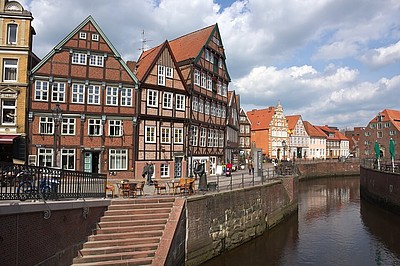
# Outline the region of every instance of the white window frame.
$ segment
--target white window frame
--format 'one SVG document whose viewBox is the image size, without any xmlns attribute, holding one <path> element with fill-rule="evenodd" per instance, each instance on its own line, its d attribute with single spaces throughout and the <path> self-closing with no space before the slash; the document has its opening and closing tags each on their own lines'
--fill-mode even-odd
<svg viewBox="0 0 400 266">
<path fill-rule="evenodd" d="M 207 146 L 209 147 L 213 147 L 213 143 L 214 131 L 213 129 L 208 129 L 208 139 Z"/>
<path fill-rule="evenodd" d="M 18 28 L 18 24 L 12 23 L 8 24 L 7 25 L 7 44 L 12 44 L 10 45 L 17 44 Z M 15 31 L 16 32 L 12 31 L 12 27 L 14 27 L 15 25 Z"/>
<path fill-rule="evenodd" d="M 53 117 L 39 117 L 39 134 L 44 135 L 53 135 L 54 133 L 54 121 Z"/>
<path fill-rule="evenodd" d="M 3 61 L 3 81 L 6 82 L 17 82 L 18 78 L 18 59 L 14 59 L 4 58 Z M 12 77 L 15 75 L 15 78 Z M 12 78 L 13 79 L 8 79 L 8 78 Z"/>
<path fill-rule="evenodd" d="M 214 130 L 214 141 L 213 145 L 214 147 L 218 147 L 219 143 L 219 130 L 215 129 Z"/>
<path fill-rule="evenodd" d="M 87 89 L 88 91 L 88 96 L 87 103 L 93 105 L 99 105 L 100 103 L 100 98 L 101 86 L 99 85 L 89 85 Z"/>
<path fill-rule="evenodd" d="M 179 94 L 177 94 L 176 97 L 176 110 L 185 111 L 185 95 Z"/>
<path fill-rule="evenodd" d="M 169 164 L 167 163 L 162 163 L 160 166 L 160 176 L 161 178 L 165 178 L 169 177 Z"/>
<path fill-rule="evenodd" d="M 183 144 L 183 128 L 174 128 L 174 143 L 177 144 Z"/>
<path fill-rule="evenodd" d="M 210 103 L 207 99 L 205 102 L 205 113 L 206 115 L 210 115 Z"/>
<path fill-rule="evenodd" d="M 73 170 L 75 170 L 76 154 L 76 153 L 75 149 L 61 149 L 61 165 L 62 169 Z M 64 164 L 64 159 L 65 157 L 66 165 L 64 165 Z"/>
<path fill-rule="evenodd" d="M 156 143 L 156 126 L 145 126 L 145 143 Z"/>
<path fill-rule="evenodd" d="M 201 128 L 200 131 L 200 147 L 206 147 L 206 128 Z"/>
<path fill-rule="evenodd" d="M 198 111 L 198 98 L 196 97 L 192 97 L 192 110 L 194 111 Z"/>
<path fill-rule="evenodd" d="M 5 99 L 1 99 L 1 116 L 2 116 L 1 120 L 1 124 L 4 125 L 15 125 L 16 123 L 16 99 L 12 98 L 3 98 Z M 6 102 L 12 102 L 15 104 L 11 105 L 7 105 Z"/>
<path fill-rule="evenodd" d="M 74 52 L 72 56 L 72 64 L 85 65 L 87 64 L 87 54 L 84 53 Z"/>
<path fill-rule="evenodd" d="M 219 147 L 224 147 L 224 131 L 222 130 L 220 130 L 219 137 Z"/>
<path fill-rule="evenodd" d="M 65 97 L 66 87 L 65 83 L 59 82 L 54 82 L 52 86 L 52 102 L 65 102 Z"/>
<path fill-rule="evenodd" d="M 203 99 L 199 99 L 198 104 L 198 112 L 200 113 L 204 113 L 204 101 Z"/>
<path fill-rule="evenodd" d="M 49 86 L 49 82 L 47 81 L 36 80 L 35 83 L 35 101 L 48 101 Z"/>
<path fill-rule="evenodd" d="M 165 67 L 165 77 L 168 78 L 173 78 L 173 68 L 169 67 Z"/>
<path fill-rule="evenodd" d="M 200 76 L 201 78 L 200 71 L 197 69 L 195 69 L 194 72 L 194 84 L 200 86 L 201 82 L 200 84 Z"/>
<path fill-rule="evenodd" d="M 158 85 L 165 86 L 165 67 L 162 65 L 158 65 L 158 69 L 157 82 Z"/>
<path fill-rule="evenodd" d="M 70 118 L 64 117 L 62 118 L 61 129 L 61 135 L 75 135 L 76 133 L 76 119 L 74 118 Z"/>
<path fill-rule="evenodd" d="M 198 146 L 198 126 L 196 126 L 192 125 L 192 133 L 190 137 L 191 137 L 192 146 Z"/>
<path fill-rule="evenodd" d="M 109 170 L 127 170 L 128 168 L 128 150 L 126 149 L 109 149 Z"/>
<path fill-rule="evenodd" d="M 201 75 L 201 86 L 202 88 L 206 88 L 206 82 L 207 80 L 206 73 L 202 72 Z"/>
<path fill-rule="evenodd" d="M 83 104 L 85 103 L 85 85 L 83 84 L 78 83 L 74 83 L 73 85 L 72 83 L 72 103 Z"/>
<path fill-rule="evenodd" d="M 133 92 L 132 88 L 121 88 L 120 91 L 121 92 L 120 97 L 121 98 L 120 105 L 123 106 L 132 106 Z"/>
<path fill-rule="evenodd" d="M 104 65 L 104 56 L 100 55 L 92 54 L 90 55 L 89 64 L 90 66 L 94 66 L 103 67 Z"/>
<path fill-rule="evenodd" d="M 86 39 L 87 37 L 87 33 L 85 32 L 79 32 L 79 39 Z"/>
<path fill-rule="evenodd" d="M 172 109 L 173 107 L 173 93 L 169 92 L 164 92 L 163 95 L 163 108 L 168 109 Z"/>
<path fill-rule="evenodd" d="M 207 82 L 206 89 L 210 91 L 212 90 L 212 79 L 211 75 L 207 75 Z"/>
<path fill-rule="evenodd" d="M 94 33 L 93 32 L 91 36 L 93 41 L 99 41 L 99 34 Z"/>
<path fill-rule="evenodd" d="M 161 127 L 160 138 L 160 142 L 163 143 L 170 143 L 171 141 L 171 128 L 169 127 Z"/>
<path fill-rule="evenodd" d="M 152 107 L 158 107 L 158 91 L 156 90 L 149 90 L 151 89 L 147 90 L 147 106 Z"/>
<path fill-rule="evenodd" d="M 113 87 L 107 86 L 106 91 L 106 105 L 113 106 L 118 106 L 118 87 Z"/>
<path fill-rule="evenodd" d="M 123 134 L 123 124 L 122 120 L 109 120 L 108 123 L 108 135 L 112 137 L 121 137 Z"/>
<path fill-rule="evenodd" d="M 88 119 L 88 135 L 91 136 L 102 136 L 102 121 L 101 119 L 97 119 L 91 118 L 92 119 Z"/>
<path fill-rule="evenodd" d="M 37 153 L 38 151 L 38 166 L 51 167 L 53 166 L 53 161 L 54 151 L 53 149 L 43 148 L 38 148 Z"/>
</svg>

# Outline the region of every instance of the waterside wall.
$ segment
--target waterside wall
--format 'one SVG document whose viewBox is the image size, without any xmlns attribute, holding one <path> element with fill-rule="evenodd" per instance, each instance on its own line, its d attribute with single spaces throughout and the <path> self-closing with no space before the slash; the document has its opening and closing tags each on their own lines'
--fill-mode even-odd
<svg viewBox="0 0 400 266">
<path fill-rule="evenodd" d="M 372 169 L 368 168 L 360 167 L 360 189 L 361 197 L 368 200 L 373 202 L 396 213 L 400 214 L 400 173 L 385 172 Z"/>
<path fill-rule="evenodd" d="M 267 230 L 280 222 L 287 216 L 297 210 L 298 206 L 298 177 L 287 177 L 271 183 L 253 187 L 191 197 L 187 199 L 187 241 L 186 245 L 187 253 L 186 265 L 198 265 L 220 254 L 226 250 L 232 249 L 262 234 Z"/>
<path fill-rule="evenodd" d="M 0 206 L 0 248 L 1 252 L 0 261 L 0 265 L 61 265 L 71 265 L 74 257 L 77 256 L 79 250 L 92 232 L 98 222 L 110 203 L 109 200 L 80 201 L 58 202 L 51 202 L 46 204 L 42 202 L 26 202 L 2 203 Z"/>
<path fill-rule="evenodd" d="M 358 159 L 353 161 L 340 162 L 336 161 L 324 161 L 312 163 L 297 164 L 298 172 L 299 170 L 300 180 L 305 179 L 323 177 L 347 176 L 354 175 L 360 175 L 360 163 Z"/>
</svg>

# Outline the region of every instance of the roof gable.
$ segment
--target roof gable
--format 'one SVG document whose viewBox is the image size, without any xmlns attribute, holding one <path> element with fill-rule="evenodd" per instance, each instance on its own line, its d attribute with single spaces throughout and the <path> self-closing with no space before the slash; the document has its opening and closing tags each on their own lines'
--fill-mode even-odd
<svg viewBox="0 0 400 266">
<path fill-rule="evenodd" d="M 299 115 L 294 115 L 290 116 L 285 116 L 287 120 L 288 124 L 288 130 L 293 131 L 293 130 L 295 127 L 299 119 L 301 119 L 301 116 Z"/>
<path fill-rule="evenodd" d="M 70 33 L 47 54 L 32 70 L 32 73 L 34 73 L 44 65 L 57 51 L 61 50 L 63 46 L 64 46 L 80 31 L 86 26 L 91 23 L 98 33 L 108 46 L 121 65 L 131 78 L 137 83 L 138 81 L 137 77 L 135 76 L 122 59 L 119 53 L 101 29 L 92 16 L 89 16 L 83 21 Z"/>
<path fill-rule="evenodd" d="M 272 118 L 275 112 L 275 107 L 269 107 L 269 108 L 258 110 L 254 110 L 247 112 L 247 116 L 251 123 L 251 130 L 267 130 L 269 129 Z"/>
</svg>

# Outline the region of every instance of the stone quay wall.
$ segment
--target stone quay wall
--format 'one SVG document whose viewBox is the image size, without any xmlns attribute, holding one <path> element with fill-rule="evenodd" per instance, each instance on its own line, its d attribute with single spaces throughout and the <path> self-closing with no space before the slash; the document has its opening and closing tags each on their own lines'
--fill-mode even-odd
<svg viewBox="0 0 400 266">
<path fill-rule="evenodd" d="M 187 252 L 186 265 L 198 265 L 220 254 L 226 250 L 232 249 L 262 234 L 267 230 L 276 225 L 286 217 L 297 210 L 298 206 L 298 177 L 287 177 L 275 182 L 253 187 L 191 197 L 187 199 L 187 241 L 186 246 Z"/>
<path fill-rule="evenodd" d="M 384 172 L 372 169 L 361 167 L 360 176 L 360 192 L 362 197 L 394 212 L 400 214 L 400 174 L 396 173 L 388 172 Z"/>
<path fill-rule="evenodd" d="M 1 252 L 0 261 L 0 265 L 18 265 L 22 266 L 39 265 L 71 265 L 74 257 L 78 255 L 79 250 L 92 232 L 111 201 L 105 200 L 88 201 L 85 202 L 81 201 L 59 202 L 50 202 L 46 204 L 42 202 L 21 202 L 9 204 L 2 203 L 0 206 L 0 248 Z"/>
<path fill-rule="evenodd" d="M 353 161 L 339 162 L 324 161 L 312 163 L 307 163 L 297 164 L 299 172 L 299 176 L 300 180 L 302 179 L 306 179 L 322 177 L 348 176 L 351 175 L 360 175 L 360 163 L 358 159 Z"/>
</svg>

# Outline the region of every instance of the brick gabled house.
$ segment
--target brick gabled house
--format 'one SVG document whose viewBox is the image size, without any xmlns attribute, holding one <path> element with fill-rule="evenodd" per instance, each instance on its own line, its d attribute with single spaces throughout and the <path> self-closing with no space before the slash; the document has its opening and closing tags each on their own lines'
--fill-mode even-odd
<svg viewBox="0 0 400 266">
<path fill-rule="evenodd" d="M 244 109 L 240 107 L 239 120 L 239 146 L 240 152 L 242 156 L 245 159 L 249 158 L 251 149 L 251 123 Z"/>
<path fill-rule="evenodd" d="M 154 165 L 154 178 L 176 178 L 187 176 L 185 170 L 187 166 L 186 156 L 187 146 L 188 145 L 186 136 L 190 106 L 189 96 L 186 85 L 168 41 L 142 53 L 136 65 L 128 61 L 129 66 L 135 69 L 137 77 L 140 81 L 138 100 L 138 120 L 136 136 L 138 140 L 135 155 L 136 167 L 135 176 L 139 177 L 146 162 L 151 161 Z"/>
<path fill-rule="evenodd" d="M 390 139 L 393 139 L 395 146 L 395 157 L 398 158 L 399 157 L 400 149 L 398 144 L 400 140 L 400 110 L 385 109 L 380 112 L 373 118 L 370 121 L 361 134 L 359 142 L 360 158 L 375 158 L 374 146 L 376 141 L 378 141 L 380 149 L 382 153 L 384 159 L 390 159 L 389 147 L 389 143 Z"/>
<path fill-rule="evenodd" d="M 270 108 L 256 110 L 256 109 L 247 112 L 247 116 L 250 121 L 251 127 L 251 148 L 261 148 L 263 156 L 269 156 L 270 144 L 270 125 L 272 117 L 275 112 L 275 107 L 268 107 Z"/>
<path fill-rule="evenodd" d="M 310 138 L 305 128 L 301 115 L 291 115 L 286 117 L 288 123 L 289 143 L 289 155 L 293 159 L 297 158 L 298 159 L 307 158 L 307 154 L 309 157 L 309 146 Z"/>
<path fill-rule="evenodd" d="M 207 174 L 215 174 L 217 164 L 224 163 L 224 148 L 226 129 L 226 123 L 228 99 L 228 86 L 230 78 L 225 61 L 226 57 L 217 23 L 216 24 L 190 33 L 170 41 L 170 45 L 187 86 L 190 96 L 190 107 L 189 122 L 190 128 L 189 132 L 192 142 L 188 149 L 189 162 L 196 161 L 202 162 L 206 164 L 206 170 Z M 191 174 L 191 163 L 188 168 L 189 176 Z"/>
<path fill-rule="evenodd" d="M 29 163 L 41 166 L 47 166 L 96 173 L 107 173 L 110 177 L 118 179 L 132 178 L 134 147 L 137 141 L 133 133 L 137 115 L 135 111 L 136 94 L 138 87 L 138 80 L 125 63 L 118 52 L 93 18 L 89 16 L 48 53 L 43 59 L 32 71 L 28 119 L 29 129 Z"/>
<path fill-rule="evenodd" d="M 326 136 L 326 159 L 337 159 L 343 156 L 347 157 L 349 154 L 349 142 L 348 138 L 335 127 L 331 127 L 327 125 L 323 125 L 325 126 L 314 126 L 316 127 L 323 132 Z"/>
<path fill-rule="evenodd" d="M 345 135 L 349 140 L 349 146 L 350 152 L 355 158 L 359 158 L 360 156 L 360 151 L 359 147 L 360 139 L 365 129 L 364 127 L 354 127 L 353 130 L 347 130 L 345 131 Z"/>
</svg>

